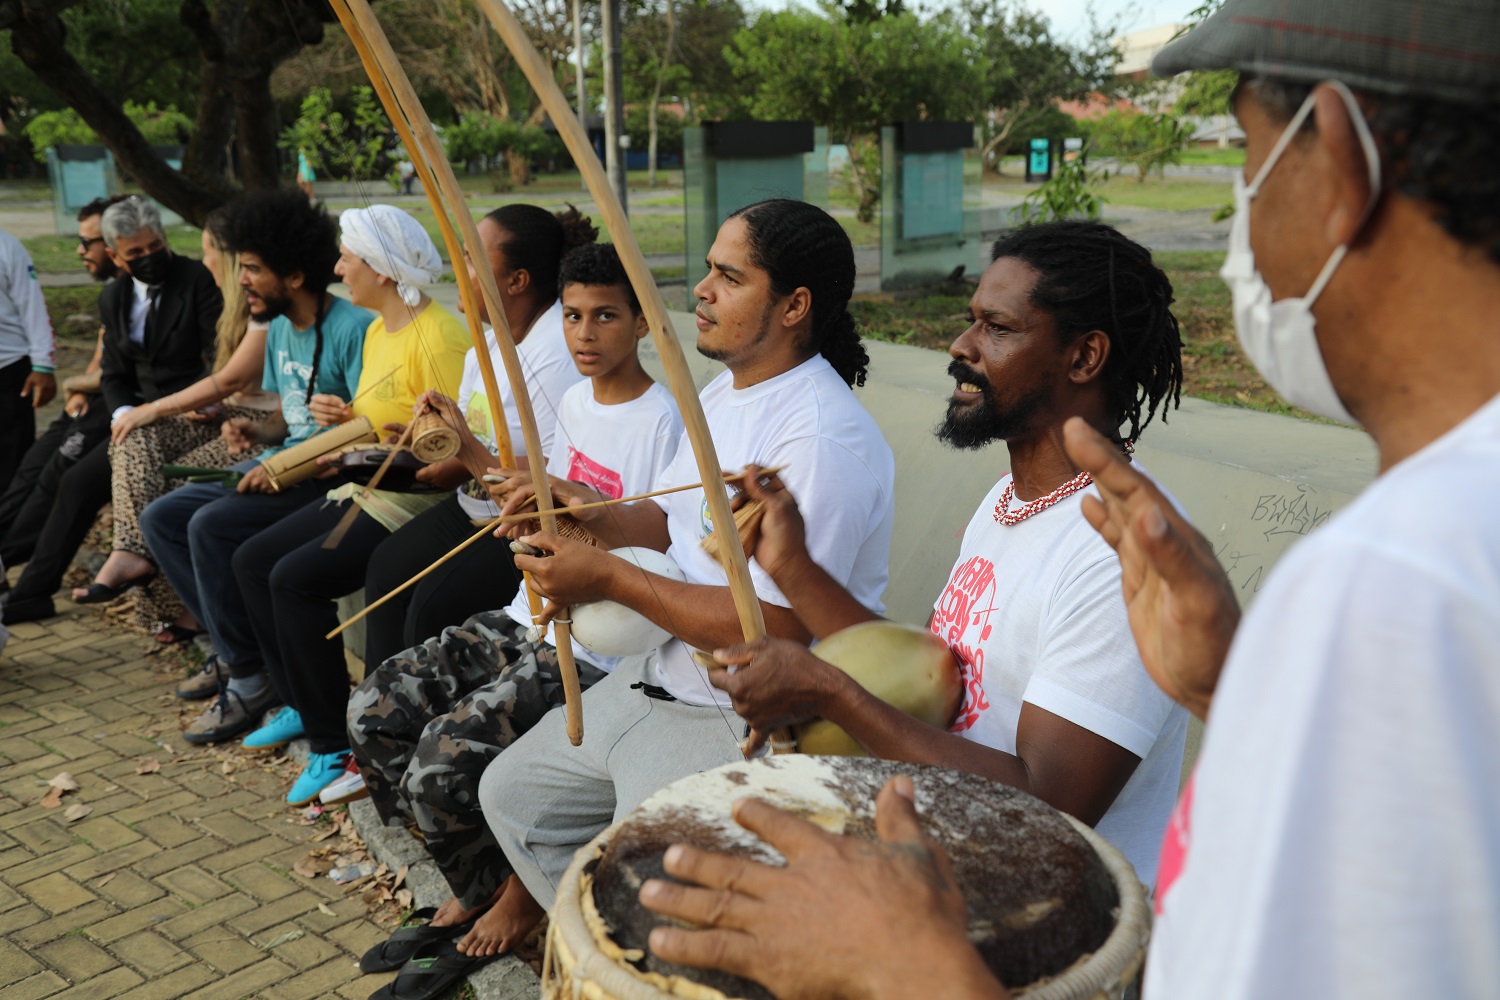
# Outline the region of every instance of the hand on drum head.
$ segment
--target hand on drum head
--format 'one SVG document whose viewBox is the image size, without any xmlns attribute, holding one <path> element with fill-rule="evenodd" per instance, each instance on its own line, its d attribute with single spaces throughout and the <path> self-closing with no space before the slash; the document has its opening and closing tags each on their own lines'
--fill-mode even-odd
<svg viewBox="0 0 1500 1000">
<path fill-rule="evenodd" d="M 1204 719 L 1241 615 L 1230 581 L 1217 560 L 1210 542 L 1181 516 L 1150 479 L 1122 458 L 1119 449 L 1078 417 L 1065 424 L 1065 446 L 1074 463 L 1092 474 L 1103 499 L 1084 496 L 1083 515 L 1118 553 L 1122 569 L 1122 586 L 1131 626 L 1142 660 L 1150 676 L 1168 695 Z"/>
<path fill-rule="evenodd" d="M 753 555 L 761 567 L 777 582 L 801 560 L 808 558 L 805 523 L 792 495 L 775 475 L 764 476 L 759 466 L 752 464 L 745 467 L 741 496 L 763 503 L 764 509 Z"/>
<path fill-rule="evenodd" d="M 654 879 L 643 884 L 639 898 L 646 909 L 705 928 L 697 931 L 661 926 L 651 932 L 650 949 L 663 960 L 695 967 L 715 968 L 755 980 L 783 1000 L 803 998 L 903 998 L 938 995 L 969 1000 L 1002 998 L 1007 992 L 994 980 L 966 938 L 967 909 L 944 852 L 920 830 L 911 780 L 900 775 L 887 783 L 876 802 L 877 843 L 829 834 L 809 822 L 759 800 L 742 799 L 734 805 L 735 820 L 781 852 L 788 864 L 780 868 L 676 844 L 664 857 L 668 873 L 694 885 L 685 886 Z"/>
</svg>

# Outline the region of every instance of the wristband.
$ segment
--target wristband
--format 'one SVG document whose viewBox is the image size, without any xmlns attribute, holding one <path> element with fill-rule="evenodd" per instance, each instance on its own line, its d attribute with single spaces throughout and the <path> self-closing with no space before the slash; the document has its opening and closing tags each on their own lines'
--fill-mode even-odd
<svg viewBox="0 0 1500 1000">
<path fill-rule="evenodd" d="M 49 375 L 55 375 L 55 371 L 54 367 L 46 365 L 41 365 L 33 363 L 32 368 L 33 373 Z"/>
</svg>

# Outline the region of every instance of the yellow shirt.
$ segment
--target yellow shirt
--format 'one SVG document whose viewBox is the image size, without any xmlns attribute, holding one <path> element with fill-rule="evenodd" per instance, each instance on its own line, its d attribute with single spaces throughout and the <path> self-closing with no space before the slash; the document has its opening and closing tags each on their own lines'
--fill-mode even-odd
<svg viewBox="0 0 1500 1000">
<path fill-rule="evenodd" d="M 451 397 L 457 393 L 462 376 L 465 355 L 471 345 L 467 327 L 463 322 L 433 300 L 412 321 L 394 333 L 387 330 L 383 319 L 378 314 L 366 331 L 363 349 L 363 365 L 353 410 L 356 414 L 368 417 L 377 430 L 385 423 L 409 423 L 416 398 L 427 389 L 435 389 Z"/>
</svg>

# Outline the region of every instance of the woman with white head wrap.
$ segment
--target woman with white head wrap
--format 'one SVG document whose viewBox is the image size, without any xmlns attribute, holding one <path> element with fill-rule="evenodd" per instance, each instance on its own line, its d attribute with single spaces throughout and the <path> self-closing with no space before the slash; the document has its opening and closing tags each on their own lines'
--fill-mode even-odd
<svg viewBox="0 0 1500 1000">
<path fill-rule="evenodd" d="M 470 340 L 465 325 L 421 290 L 441 278 L 444 263 L 428 233 L 414 217 L 393 206 L 380 204 L 345 211 L 340 215 L 341 251 L 335 271 L 348 290 L 351 302 L 378 314 L 365 335 L 361 380 L 352 409 L 336 397 L 314 396 L 309 406 L 324 423 L 343 422 L 357 413 L 367 417 L 378 427 L 410 421 L 413 401 L 430 388 L 449 394 L 457 390 Z"/>
</svg>

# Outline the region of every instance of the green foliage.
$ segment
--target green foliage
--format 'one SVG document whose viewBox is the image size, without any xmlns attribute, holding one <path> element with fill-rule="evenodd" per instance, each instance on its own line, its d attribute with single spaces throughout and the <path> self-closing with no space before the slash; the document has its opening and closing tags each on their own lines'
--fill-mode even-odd
<svg viewBox="0 0 1500 1000">
<path fill-rule="evenodd" d="M 1041 222 L 1076 218 L 1099 219 L 1104 199 L 1096 189 L 1108 177 L 1104 170 L 1090 170 L 1081 158 L 1060 161 L 1054 176 L 1024 198 L 1021 207 L 1022 216 L 1028 222 Z"/>
<path fill-rule="evenodd" d="M 458 123 L 443 130 L 443 139 L 449 160 L 458 163 L 483 160 L 493 162 L 509 152 L 527 158 L 544 155 L 552 150 L 553 138 L 538 125 L 526 125 L 512 121 L 502 121 L 481 112 L 470 112 L 463 115 Z"/>
<path fill-rule="evenodd" d="M 1181 114 L 1205 117 L 1231 114 L 1230 99 L 1240 74 L 1234 69 L 1196 71 L 1189 74 L 1173 109 Z"/>
<path fill-rule="evenodd" d="M 682 140 L 683 116 L 670 109 L 659 107 L 657 113 L 658 153 L 681 153 L 683 148 Z M 630 138 L 632 150 L 646 151 L 648 147 L 649 134 L 648 127 L 648 110 L 646 106 L 638 103 L 628 108 L 626 114 L 626 132 Z"/>
<path fill-rule="evenodd" d="M 1055 107 L 1058 100 L 1079 100 L 1094 92 L 1108 91 L 1117 55 L 1112 38 L 1113 27 L 1095 25 L 1077 45 L 1052 38 L 1050 25 L 1044 17 L 1003 0 L 965 0 L 961 10 L 971 35 L 979 42 L 977 109 L 984 130 L 981 157 L 987 169 L 998 172 L 1001 160 L 1033 137 L 1064 138 L 1083 134 L 1073 120 Z"/>
<path fill-rule="evenodd" d="M 880 202 L 881 148 L 877 136 L 870 134 L 859 134 L 848 142 L 849 163 L 840 173 L 840 179 L 856 203 L 856 218 L 863 223 L 872 223 L 875 218 L 875 211 Z"/>
<path fill-rule="evenodd" d="M 45 162 L 47 149 L 55 145 L 76 144 L 83 145 L 100 143 L 99 137 L 82 119 L 74 109 L 67 109 L 39 113 L 27 123 L 24 130 L 38 160 Z M 133 101 L 125 101 L 124 111 L 150 144 L 169 145 L 184 142 L 191 131 L 192 120 L 174 107 L 158 108 L 154 101 L 141 106 Z"/>
<path fill-rule="evenodd" d="M 330 90 L 324 87 L 314 87 L 302 101 L 298 118 L 283 131 L 279 144 L 283 149 L 305 153 L 320 175 L 358 181 L 382 178 L 387 170 L 387 150 L 392 141 L 392 128 L 369 85 L 353 88 L 351 116 L 337 109 Z"/>
<path fill-rule="evenodd" d="M 1167 164 L 1178 162 L 1191 137 L 1191 131 L 1182 120 L 1168 113 L 1150 115 L 1133 111 L 1114 110 L 1096 120 L 1090 130 L 1097 149 L 1103 155 L 1116 157 L 1132 164 L 1138 170 L 1138 181 L 1143 182 L 1150 171 L 1163 169 Z"/>
</svg>

